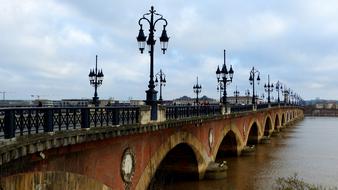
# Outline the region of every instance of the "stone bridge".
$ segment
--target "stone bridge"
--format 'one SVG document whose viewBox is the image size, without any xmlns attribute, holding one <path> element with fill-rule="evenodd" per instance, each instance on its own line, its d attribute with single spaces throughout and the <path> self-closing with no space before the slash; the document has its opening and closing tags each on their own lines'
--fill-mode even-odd
<svg viewBox="0 0 338 190">
<path fill-rule="evenodd" d="M 247 110 L 239 109 L 230 113 L 226 113 L 217 107 L 175 107 L 159 108 L 159 120 L 155 122 L 149 121 L 150 107 L 143 107 L 123 109 L 111 108 L 61 109 L 21 110 L 1 110 L 0 129 L 2 137 L 0 153 L 1 174 L 0 185 L 4 190 L 29 189 L 79 189 L 84 190 L 103 189 L 135 189 L 139 190 L 148 189 L 160 181 L 163 176 L 177 177 L 197 180 L 204 178 L 208 166 L 216 161 L 221 161 L 227 156 L 239 156 L 248 146 L 256 144 L 296 121 L 303 118 L 303 108 L 295 106 L 284 106 L 266 107 L 255 110 Z"/>
</svg>

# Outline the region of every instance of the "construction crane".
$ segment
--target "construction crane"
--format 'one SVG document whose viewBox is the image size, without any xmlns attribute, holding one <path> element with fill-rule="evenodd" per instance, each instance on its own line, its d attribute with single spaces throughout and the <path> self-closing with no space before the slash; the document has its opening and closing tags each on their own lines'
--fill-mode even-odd
<svg viewBox="0 0 338 190">
<path fill-rule="evenodd" d="M 40 99 L 40 95 L 29 95 L 33 98 L 32 99 L 36 98 L 38 101 Z"/>
<path fill-rule="evenodd" d="M 46 97 L 50 95 L 44 94 L 33 94 L 31 95 L 30 95 L 32 99 L 39 100 L 40 100 L 41 97 Z"/>
</svg>

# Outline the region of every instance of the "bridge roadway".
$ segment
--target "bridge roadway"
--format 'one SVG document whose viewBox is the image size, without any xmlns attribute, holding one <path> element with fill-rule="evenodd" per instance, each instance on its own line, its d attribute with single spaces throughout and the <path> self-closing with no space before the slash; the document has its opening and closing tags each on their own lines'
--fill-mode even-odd
<svg viewBox="0 0 338 190">
<path fill-rule="evenodd" d="M 0 163 L 1 167 L 0 184 L 3 189 L 74 189 L 89 190 L 98 189 L 102 190 L 115 189 L 135 189 L 140 190 L 153 188 L 163 182 L 163 178 L 174 178 L 203 179 L 208 166 L 216 161 L 222 161 L 228 156 L 238 156 L 250 145 L 257 144 L 264 139 L 268 139 L 273 133 L 277 133 L 283 128 L 298 120 L 303 118 L 303 108 L 296 106 L 260 106 L 256 109 L 247 106 L 233 107 L 231 113 L 227 113 L 222 106 L 214 105 L 207 106 L 174 106 L 158 107 L 158 121 L 150 121 L 150 108 L 146 106 L 138 107 L 70 108 L 44 108 L 0 109 Z"/>
</svg>

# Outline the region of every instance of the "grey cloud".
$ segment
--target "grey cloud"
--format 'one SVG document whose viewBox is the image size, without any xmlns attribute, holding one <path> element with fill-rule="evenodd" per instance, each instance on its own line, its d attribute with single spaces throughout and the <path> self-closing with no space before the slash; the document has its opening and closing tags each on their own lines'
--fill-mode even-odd
<svg viewBox="0 0 338 190">
<path fill-rule="evenodd" d="M 53 0 L 23 2 L 14 0 L 5 2 L 0 9 L 0 28 L 2 35 L 0 39 L 0 50 L 1 62 L 0 73 L 3 78 L 0 82 L 1 90 L 13 91 L 9 98 L 27 99 L 30 94 L 48 94 L 47 98 L 53 99 L 91 97 L 92 91 L 87 78 L 89 69 L 93 67 L 96 53 L 99 55 L 99 67 L 103 69 L 105 76 L 103 85 L 99 90 L 99 97 L 104 98 L 113 97 L 119 99 L 135 98 L 143 100 L 149 77 L 149 55 L 138 53 L 136 38 L 138 30 L 138 19 L 153 5 L 169 22 L 167 30 L 170 37 L 169 48 L 166 55 L 161 54 L 159 44 L 156 43 L 155 72 L 162 68 L 168 77 L 165 98 L 173 98 L 184 95 L 193 95 L 192 88 L 197 74 L 204 88 L 202 93 L 217 99 L 215 72 L 217 65 L 223 64 L 223 48 L 228 50 L 228 63 L 233 65 L 235 72 L 235 78 L 229 89 L 230 95 L 237 84 L 242 94 L 249 87 L 248 74 L 253 65 L 261 71 L 263 83 L 269 73 L 274 81 L 283 81 L 307 98 L 317 97 L 334 98 L 338 97 L 338 91 L 334 90 L 330 93 L 323 93 L 328 87 L 336 85 L 337 56 L 338 46 L 335 42 L 338 36 L 338 17 L 336 1 L 309 1 L 301 0 L 273 1 L 269 2 L 261 0 L 252 2 L 242 1 L 151 1 L 147 2 L 126 0 L 125 1 Z M 258 88 L 262 93 L 262 85 Z"/>
</svg>

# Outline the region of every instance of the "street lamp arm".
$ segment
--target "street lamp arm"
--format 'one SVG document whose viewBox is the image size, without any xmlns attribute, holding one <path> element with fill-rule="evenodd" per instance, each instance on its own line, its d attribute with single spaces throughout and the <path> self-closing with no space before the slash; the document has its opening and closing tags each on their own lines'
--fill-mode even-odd
<svg viewBox="0 0 338 190">
<path fill-rule="evenodd" d="M 145 15 L 149 15 L 151 13 L 146 13 L 148 14 L 144 14 L 142 18 L 140 18 L 138 24 L 142 27 L 141 21 L 144 20 L 146 20 L 149 24 L 150 26 L 151 24 L 150 20 L 145 17 Z"/>
<path fill-rule="evenodd" d="M 166 27 L 168 25 L 167 20 L 162 17 L 162 15 L 155 13 L 156 15 L 160 15 L 161 17 L 157 19 L 154 23 L 154 27 L 158 21 L 163 20 L 165 23 L 164 27 Z"/>
<path fill-rule="evenodd" d="M 146 17 L 147 15 L 151 15 L 151 13 L 147 13 L 145 14 L 144 14 L 142 18 L 140 18 L 138 23 L 139 23 L 140 26 L 142 26 L 142 20 L 146 20 L 149 24 L 150 25 L 151 25 L 151 21 L 147 18 Z M 161 17 L 159 18 L 154 22 L 154 27 L 158 21 L 163 20 L 165 22 L 164 26 L 165 28 L 168 24 L 167 20 L 163 18 L 164 17 L 160 14 L 156 13 L 153 13 L 156 15 Z"/>
</svg>

